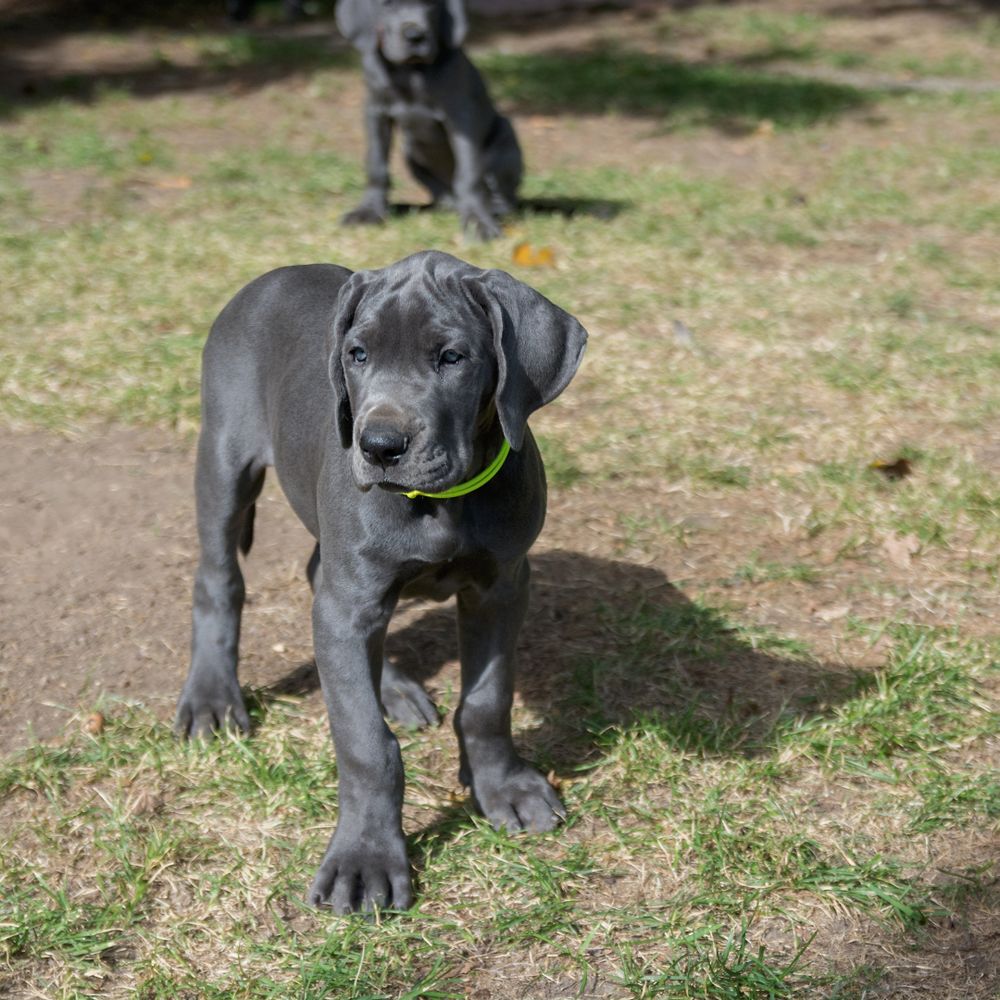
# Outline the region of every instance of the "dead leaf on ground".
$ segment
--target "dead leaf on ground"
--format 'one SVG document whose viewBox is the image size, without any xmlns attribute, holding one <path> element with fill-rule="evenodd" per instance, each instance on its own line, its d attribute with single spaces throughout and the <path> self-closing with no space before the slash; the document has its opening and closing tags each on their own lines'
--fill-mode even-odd
<svg viewBox="0 0 1000 1000">
<path fill-rule="evenodd" d="M 850 613 L 851 609 L 850 604 L 842 604 L 813 609 L 813 617 L 823 622 L 828 623 L 845 618 Z"/>
<path fill-rule="evenodd" d="M 530 267 L 555 267 L 555 256 L 553 250 L 548 246 L 536 247 L 526 241 L 516 245 L 513 251 L 513 262 L 521 266 Z"/>
<path fill-rule="evenodd" d="M 164 797 L 162 793 L 145 788 L 141 788 L 130 797 L 126 805 L 126 811 L 129 816 L 139 816 L 152 815 L 161 811 L 164 804 Z"/>
<path fill-rule="evenodd" d="M 911 475 L 913 471 L 913 466 L 911 461 L 904 457 L 899 457 L 891 462 L 877 460 L 869 464 L 869 468 L 879 472 L 891 481 L 897 481 L 905 478 Z"/>
<path fill-rule="evenodd" d="M 892 533 L 883 540 L 881 547 L 889 562 L 901 569 L 909 569 L 912 562 L 912 557 L 918 553 L 921 547 L 919 539 L 913 534 L 901 535 L 897 533 Z"/>
</svg>

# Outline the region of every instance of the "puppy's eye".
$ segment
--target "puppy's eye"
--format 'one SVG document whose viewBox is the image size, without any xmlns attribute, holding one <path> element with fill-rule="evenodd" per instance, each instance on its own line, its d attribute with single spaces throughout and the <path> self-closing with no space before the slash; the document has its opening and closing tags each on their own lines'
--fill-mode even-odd
<svg viewBox="0 0 1000 1000">
<path fill-rule="evenodd" d="M 459 352 L 452 349 L 448 349 L 441 353 L 439 361 L 443 365 L 454 365 L 458 363 L 462 360 L 462 356 Z"/>
<path fill-rule="evenodd" d="M 350 350 L 349 353 L 351 357 L 356 364 L 364 364 L 368 358 L 367 353 L 362 347 L 355 347 Z"/>
</svg>

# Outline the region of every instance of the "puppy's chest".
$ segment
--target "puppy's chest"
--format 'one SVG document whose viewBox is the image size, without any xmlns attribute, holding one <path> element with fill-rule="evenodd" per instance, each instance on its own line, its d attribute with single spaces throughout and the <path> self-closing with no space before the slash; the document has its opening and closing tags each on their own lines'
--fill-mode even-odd
<svg viewBox="0 0 1000 1000">
<path fill-rule="evenodd" d="M 469 586 L 486 591 L 497 579 L 497 565 L 495 560 L 485 552 L 474 555 L 468 555 L 435 565 L 412 567 L 416 574 L 403 587 L 401 596 L 405 598 L 415 597 L 437 601 L 443 601 Z"/>
<path fill-rule="evenodd" d="M 401 547 L 399 570 L 404 583 L 404 595 L 444 600 L 466 586 L 489 587 L 496 578 L 497 562 L 491 551 L 468 522 L 452 519 L 444 515 L 433 517 L 417 515 L 414 519 L 414 529 L 407 533 L 407 543 Z"/>
<path fill-rule="evenodd" d="M 444 119 L 444 114 L 437 101 L 430 92 L 423 74 L 416 73 L 402 73 L 392 78 L 392 85 L 385 96 L 389 114 L 396 123 L 410 131 L 419 131 L 433 127 Z"/>
</svg>

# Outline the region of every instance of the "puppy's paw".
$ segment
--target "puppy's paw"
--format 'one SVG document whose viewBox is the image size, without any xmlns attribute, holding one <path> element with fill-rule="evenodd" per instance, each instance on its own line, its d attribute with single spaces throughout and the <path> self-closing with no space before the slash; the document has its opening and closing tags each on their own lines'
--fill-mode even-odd
<svg viewBox="0 0 1000 1000">
<path fill-rule="evenodd" d="M 437 726 L 440 722 L 436 706 L 423 687 L 416 681 L 404 674 L 389 661 L 385 661 L 383 668 L 380 691 L 380 699 L 386 716 L 392 721 L 410 728 L 421 728 Z"/>
<path fill-rule="evenodd" d="M 413 900 L 409 867 L 402 837 L 398 842 L 381 845 L 374 841 L 340 847 L 335 834 L 307 895 L 307 901 L 313 906 L 332 909 L 337 914 L 345 915 L 357 912 L 371 914 L 377 909 L 405 910 L 411 906 Z"/>
<path fill-rule="evenodd" d="M 475 240 L 486 241 L 500 237 L 502 233 L 501 226 L 497 221 L 488 211 L 476 209 L 477 210 L 468 210 L 462 213 L 462 220 L 463 230 L 467 236 Z"/>
<path fill-rule="evenodd" d="M 370 225 L 378 225 L 384 223 L 388 210 L 383 206 L 368 204 L 363 202 L 354 209 L 344 214 L 341 219 L 342 224 L 347 226 Z"/>
<path fill-rule="evenodd" d="M 491 785 L 487 782 L 476 782 L 475 795 L 478 806 L 495 829 L 505 829 L 510 832 L 544 832 L 552 829 L 565 819 L 566 814 L 564 806 L 553 788 L 541 774 L 525 764 L 495 785 Z"/>
<path fill-rule="evenodd" d="M 498 218 L 502 218 L 515 212 L 517 207 L 517 202 L 516 197 L 509 197 L 498 192 L 493 192 L 491 199 L 491 210 L 493 215 Z"/>
<path fill-rule="evenodd" d="M 235 678 L 214 678 L 207 680 L 189 678 L 179 699 L 174 726 L 174 733 L 181 738 L 210 738 L 218 731 L 227 731 L 245 733 L 250 732 L 250 721 L 238 683 Z"/>
</svg>

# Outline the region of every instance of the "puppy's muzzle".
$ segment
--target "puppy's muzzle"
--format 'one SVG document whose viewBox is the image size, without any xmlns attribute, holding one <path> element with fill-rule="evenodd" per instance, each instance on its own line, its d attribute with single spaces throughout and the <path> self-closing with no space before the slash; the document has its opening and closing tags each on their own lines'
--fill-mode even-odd
<svg viewBox="0 0 1000 1000">
<path fill-rule="evenodd" d="M 424 44 L 428 39 L 428 34 L 425 27 L 414 22 L 406 22 L 401 29 L 401 33 L 404 40 L 411 46 L 419 46 Z"/>
<path fill-rule="evenodd" d="M 365 427 L 359 438 L 359 443 L 364 459 L 370 464 L 386 469 L 397 464 L 410 446 L 410 437 L 398 429 L 386 424 L 375 424 Z"/>
</svg>

